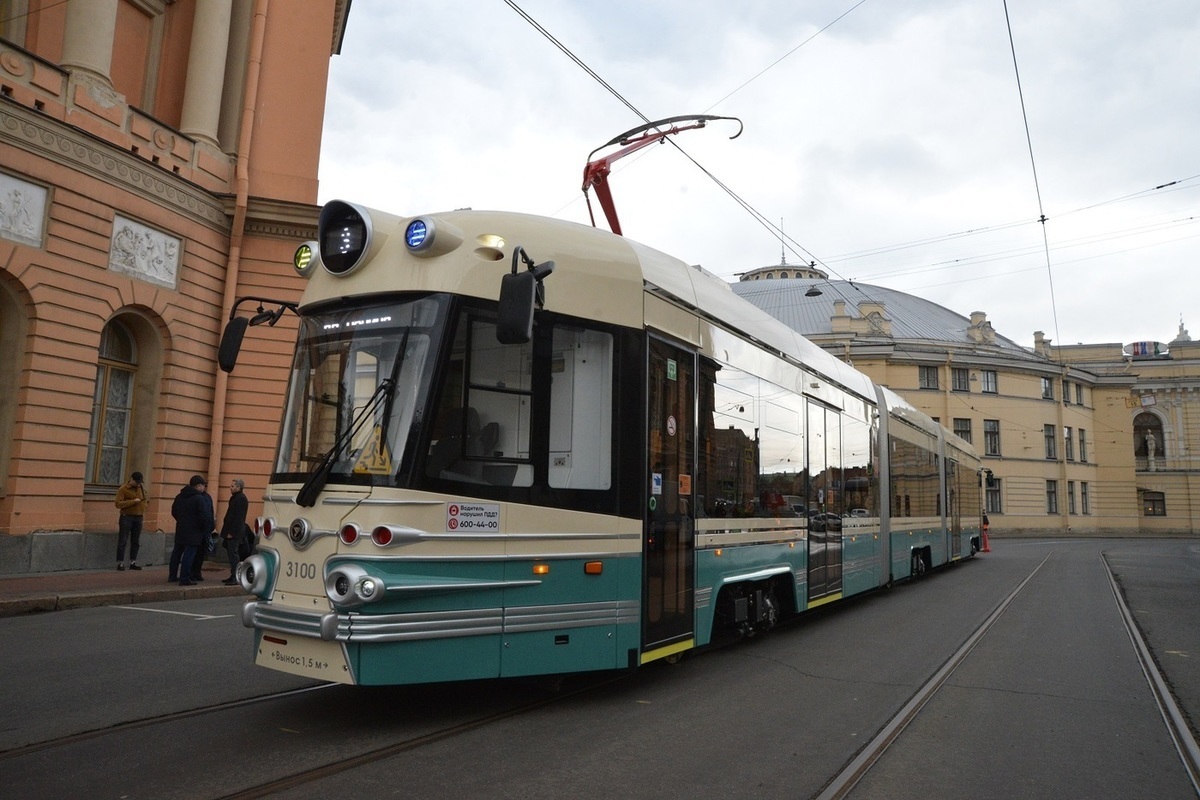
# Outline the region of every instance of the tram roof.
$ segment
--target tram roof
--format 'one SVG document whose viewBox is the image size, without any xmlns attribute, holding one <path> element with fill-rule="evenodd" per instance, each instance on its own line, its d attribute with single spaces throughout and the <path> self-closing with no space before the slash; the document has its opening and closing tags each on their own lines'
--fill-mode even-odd
<svg viewBox="0 0 1200 800">
<path fill-rule="evenodd" d="M 441 231 L 450 231 L 462 241 L 450 251 L 452 267 L 443 256 L 414 256 L 405 249 L 404 229 L 414 217 L 402 217 L 367 208 L 371 216 L 378 245 L 371 260 L 415 266 L 404 274 L 404 287 L 413 291 L 452 292 L 487 298 L 496 298 L 502 276 L 510 271 L 512 255 L 518 245 L 536 262 L 555 261 L 556 269 L 546 280 L 546 309 L 639 329 L 645 325 L 644 303 L 632 302 L 633 292 L 661 295 L 695 311 L 699 318 L 746 336 L 767 349 L 780 353 L 873 402 L 874 392 L 869 379 L 733 291 L 727 282 L 699 267 L 625 237 L 574 222 L 516 212 L 460 210 L 418 215 L 435 221 Z M 314 274 L 304 298 L 305 304 L 332 297 L 385 291 L 387 278 L 379 270 L 360 269 L 349 275 L 333 276 L 320 269 Z M 498 248 L 487 246 L 502 238 L 504 244 Z"/>
</svg>

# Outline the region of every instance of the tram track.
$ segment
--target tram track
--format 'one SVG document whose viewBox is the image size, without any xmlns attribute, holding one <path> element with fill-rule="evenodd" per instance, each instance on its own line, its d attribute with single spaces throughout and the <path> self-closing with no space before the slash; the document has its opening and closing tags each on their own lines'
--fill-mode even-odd
<svg viewBox="0 0 1200 800">
<path fill-rule="evenodd" d="M 306 694 L 334 687 L 339 684 L 327 683 L 318 685 L 220 703 L 112 725 L 107 727 L 84 731 L 0 751 L 0 762 L 115 735 L 166 724 Z"/>
<path fill-rule="evenodd" d="M 928 702 L 936 695 L 1053 555 L 1052 550 L 997 606 L 989 616 L 970 634 L 966 640 L 912 696 L 907 702 L 816 796 L 814 800 L 843 800 L 901 736 L 909 724 L 915 720 Z M 1200 749 L 1183 713 L 1176 702 L 1139 629 L 1109 564 L 1102 553 L 1101 558 L 1118 611 L 1161 716 L 1194 789 L 1200 796 Z"/>
<path fill-rule="evenodd" d="M 914 720 L 925 705 L 940 689 L 958 667 L 964 661 L 1017 597 L 1032 580 L 1053 555 L 1053 550 L 1031 572 L 993 611 L 971 634 L 959 648 L 908 701 L 828 784 L 817 796 L 815 800 L 840 800 L 846 797 L 854 787 L 899 737 L 910 722 Z"/>
<path fill-rule="evenodd" d="M 1107 559 L 1102 554 L 1101 558 L 1124 625 L 1168 731 L 1195 790 L 1200 796 L 1200 749 L 1185 716 L 1179 707 L 1136 622 Z"/>
<path fill-rule="evenodd" d="M 400 754 L 443 741 L 583 695 L 626 679 L 628 672 L 595 682 L 570 691 L 558 693 L 494 713 L 412 737 L 371 750 L 274 779 L 221 796 L 218 800 L 251 800 L 281 794 L 351 770 L 376 763 Z"/>
</svg>

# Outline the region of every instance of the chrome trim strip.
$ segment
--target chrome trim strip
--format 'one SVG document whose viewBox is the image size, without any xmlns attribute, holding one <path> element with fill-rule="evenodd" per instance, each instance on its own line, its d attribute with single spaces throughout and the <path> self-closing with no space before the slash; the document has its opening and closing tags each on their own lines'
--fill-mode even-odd
<svg viewBox="0 0 1200 800">
<path fill-rule="evenodd" d="M 520 588 L 540 585 L 542 580 L 525 580 L 521 581 L 462 581 L 395 584 L 385 584 L 386 593 L 409 594 L 415 594 L 470 590 Z"/>
<path fill-rule="evenodd" d="M 257 629 L 339 642 L 393 642 L 568 629 L 638 623 L 640 619 L 640 601 L 627 600 L 558 605 L 476 609 L 375 615 L 356 613 L 309 612 L 272 606 L 269 602 L 248 603 L 243 614 L 244 622 Z"/>
<path fill-rule="evenodd" d="M 752 572 L 726 576 L 722 578 L 722 585 L 744 581 L 753 581 L 760 580 L 778 575 L 794 573 L 791 565 L 779 565 L 779 566 L 760 569 Z"/>
</svg>

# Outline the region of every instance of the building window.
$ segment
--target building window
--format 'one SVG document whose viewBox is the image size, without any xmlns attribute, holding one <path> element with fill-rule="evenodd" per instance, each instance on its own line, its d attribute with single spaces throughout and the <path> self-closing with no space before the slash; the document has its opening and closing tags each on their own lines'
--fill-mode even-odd
<svg viewBox="0 0 1200 800">
<path fill-rule="evenodd" d="M 1081 512 L 1084 516 L 1090 514 L 1089 497 L 1089 486 L 1088 482 L 1081 482 L 1080 486 Z"/>
<path fill-rule="evenodd" d="M 969 371 L 965 368 L 952 368 L 952 390 L 960 392 L 970 392 L 969 381 Z"/>
<path fill-rule="evenodd" d="M 1071 401 L 1071 383 L 1064 379 L 1063 382 L 1063 405 L 1070 405 Z"/>
<path fill-rule="evenodd" d="M 1045 458 L 1053 460 L 1057 458 L 1056 447 L 1056 425 L 1044 425 L 1045 453 Z"/>
<path fill-rule="evenodd" d="M 1070 426 L 1064 426 L 1064 456 L 1067 461 L 1074 461 L 1074 448 L 1073 431 Z"/>
<path fill-rule="evenodd" d="M 1165 496 L 1164 492 L 1149 491 L 1143 492 L 1143 512 L 1144 516 L 1166 516 L 1165 503 Z"/>
<path fill-rule="evenodd" d="M 1058 514 L 1058 495 L 1057 480 L 1046 480 L 1046 506 L 1048 514 Z"/>
<path fill-rule="evenodd" d="M 982 392 L 987 393 L 998 393 L 998 383 L 997 372 L 994 370 L 981 370 L 982 380 Z"/>
<path fill-rule="evenodd" d="M 1136 458 L 1145 458 L 1163 456 L 1163 433 L 1161 420 L 1155 415 L 1149 412 L 1141 412 L 1133 419 L 1134 439 L 1134 453 Z"/>
<path fill-rule="evenodd" d="M 971 420 L 968 418 L 954 418 L 953 423 L 953 430 L 956 435 L 968 442 L 972 442 Z"/>
<path fill-rule="evenodd" d="M 1075 482 L 1069 480 L 1067 483 L 1068 507 L 1068 513 L 1072 515 L 1076 514 Z"/>
<path fill-rule="evenodd" d="M 1042 399 L 1054 400 L 1054 384 L 1053 379 L 1046 377 L 1041 378 L 1042 388 Z"/>
<path fill-rule="evenodd" d="M 984 430 L 985 438 L 984 442 L 985 454 L 991 456 L 1001 456 L 1000 431 L 1000 425 L 999 420 L 984 420 Z"/>
<path fill-rule="evenodd" d="M 88 484 L 117 486 L 125 480 L 129 450 L 134 388 L 137 364 L 135 340 L 129 329 L 119 321 L 113 320 L 102 331 L 89 437 L 85 480 Z"/>
<path fill-rule="evenodd" d="M 986 483 L 985 494 L 986 512 L 989 514 L 997 514 L 1002 513 L 1001 496 L 1001 479 L 997 478 L 993 478 Z"/>
<path fill-rule="evenodd" d="M 919 389 L 939 389 L 938 372 L 938 367 L 934 366 L 919 366 Z"/>
<path fill-rule="evenodd" d="M 1088 459 L 1087 453 L 1086 434 L 1085 429 L 1080 428 L 1078 431 L 1078 442 L 1079 458 L 1082 463 L 1087 463 Z"/>
<path fill-rule="evenodd" d="M 1076 383 L 1074 389 L 1075 387 L 1075 396 L 1077 405 L 1083 405 L 1083 387 L 1081 383 Z"/>
</svg>

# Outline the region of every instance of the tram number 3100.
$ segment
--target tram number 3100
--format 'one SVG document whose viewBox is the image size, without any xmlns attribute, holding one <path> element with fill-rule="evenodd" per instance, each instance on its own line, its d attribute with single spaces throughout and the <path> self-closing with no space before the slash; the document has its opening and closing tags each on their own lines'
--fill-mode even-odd
<svg viewBox="0 0 1200 800">
<path fill-rule="evenodd" d="M 318 570 L 316 563 L 304 562 L 287 561 L 285 565 L 285 575 L 290 578 L 309 579 L 316 579 Z"/>
</svg>

